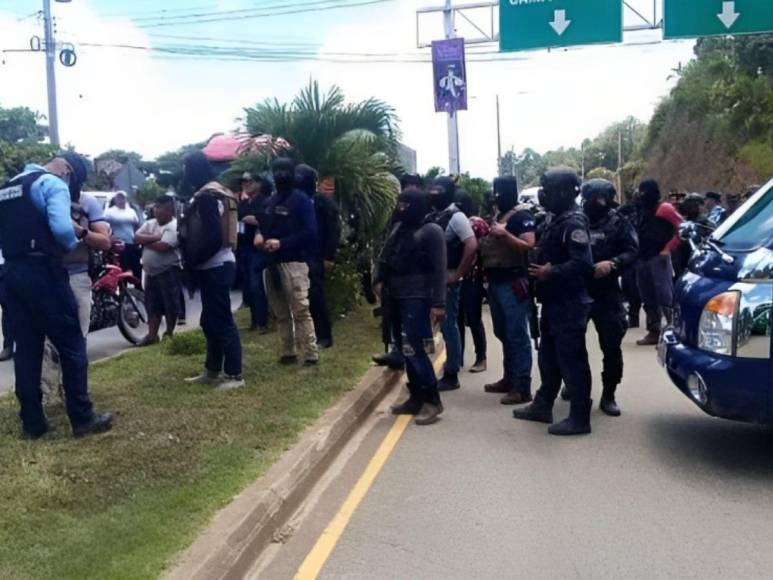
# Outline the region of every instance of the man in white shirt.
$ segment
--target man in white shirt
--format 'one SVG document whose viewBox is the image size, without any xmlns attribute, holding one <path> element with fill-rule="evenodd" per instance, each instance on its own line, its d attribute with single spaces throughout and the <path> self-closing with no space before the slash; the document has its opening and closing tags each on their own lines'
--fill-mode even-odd
<svg viewBox="0 0 773 580">
<path fill-rule="evenodd" d="M 175 213 L 174 198 L 164 195 L 156 200 L 153 210 L 154 218 L 147 221 L 135 234 L 136 242 L 143 245 L 142 264 L 146 276 L 145 289 L 146 306 L 149 318 L 149 332 L 139 346 L 145 346 L 159 342 L 158 334 L 162 317 L 166 320 L 165 336 L 171 337 L 178 319 L 180 302 L 179 297 L 181 289 L 181 259 L 178 247 L 177 221 L 174 217 Z"/>
</svg>

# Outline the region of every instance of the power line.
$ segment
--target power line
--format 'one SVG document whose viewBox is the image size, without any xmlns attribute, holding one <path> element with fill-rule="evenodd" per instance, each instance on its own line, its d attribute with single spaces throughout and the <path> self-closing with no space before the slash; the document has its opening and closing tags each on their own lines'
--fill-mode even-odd
<svg viewBox="0 0 773 580">
<path fill-rule="evenodd" d="M 225 16 L 232 16 L 250 14 L 256 12 L 262 12 L 280 9 L 287 9 L 333 3 L 342 4 L 347 0 L 315 0 L 310 2 L 282 2 L 256 7 L 240 9 L 222 10 L 207 12 L 192 13 L 180 15 L 161 16 L 151 17 L 141 17 L 133 18 L 133 22 L 140 22 L 149 20 L 154 21 L 162 20 L 169 21 L 205 18 Z"/>
</svg>

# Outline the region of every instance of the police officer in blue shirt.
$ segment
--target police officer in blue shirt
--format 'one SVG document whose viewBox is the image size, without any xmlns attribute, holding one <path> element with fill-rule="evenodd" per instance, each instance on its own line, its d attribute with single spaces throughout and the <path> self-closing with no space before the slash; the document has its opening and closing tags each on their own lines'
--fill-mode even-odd
<svg viewBox="0 0 773 580">
<path fill-rule="evenodd" d="M 576 198 L 580 192 L 581 181 L 576 172 L 566 168 L 548 170 L 541 178 L 540 204 L 554 216 L 538 240 L 536 263 L 530 265 L 529 274 L 537 280 L 537 296 L 542 305 L 540 328 L 541 339 L 538 356 L 542 384 L 532 403 L 524 408 L 515 410 L 513 414 L 516 419 L 553 423 L 553 406 L 563 380 L 568 387 L 571 401 L 570 414 L 565 420 L 550 426 L 549 433 L 556 435 L 570 435 L 590 433 L 591 389 L 591 375 L 585 338 L 591 300 L 587 290 L 587 283 L 593 269 L 588 220 L 576 205 Z"/>
<path fill-rule="evenodd" d="M 80 329 L 77 305 L 62 258 L 89 235 L 89 229 L 74 223 L 71 218 L 71 201 L 78 199 L 87 174 L 87 162 L 76 153 L 66 152 L 44 166 L 32 164 L 26 166 L 23 172 L 0 186 L 0 241 L 5 259 L 6 286 L 8 307 L 14 312 L 13 323 L 17 344 L 15 358 L 16 392 L 21 408 L 20 415 L 25 436 L 37 440 L 50 429 L 42 406 L 41 369 L 45 337 L 49 338 L 60 354 L 67 413 L 76 437 L 107 431 L 112 427 L 112 414 L 95 414 L 88 390 L 88 363 L 85 339 Z"/>
</svg>

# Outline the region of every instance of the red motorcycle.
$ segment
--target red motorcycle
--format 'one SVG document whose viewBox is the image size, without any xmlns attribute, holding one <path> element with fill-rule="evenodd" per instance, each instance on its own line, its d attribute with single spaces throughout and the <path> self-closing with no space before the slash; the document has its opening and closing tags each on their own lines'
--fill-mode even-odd
<svg viewBox="0 0 773 580">
<path fill-rule="evenodd" d="M 126 247 L 122 242 L 114 242 L 109 251 L 97 253 L 91 267 L 94 272 L 92 290 L 92 306 L 89 333 L 117 325 L 122 335 L 131 343 L 136 345 L 147 335 L 148 329 L 147 324 L 148 320 L 144 293 L 141 287 L 141 280 L 137 279 L 131 271 L 124 271 L 120 264 L 120 255 Z"/>
</svg>

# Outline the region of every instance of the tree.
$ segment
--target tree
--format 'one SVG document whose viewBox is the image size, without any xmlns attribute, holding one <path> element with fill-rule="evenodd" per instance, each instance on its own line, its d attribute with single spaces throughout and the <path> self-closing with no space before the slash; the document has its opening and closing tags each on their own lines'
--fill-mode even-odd
<svg viewBox="0 0 773 580">
<path fill-rule="evenodd" d="M 322 178 L 331 177 L 335 179 L 337 197 L 343 214 L 351 217 L 349 224 L 356 239 L 365 242 L 383 231 L 394 207 L 398 190 L 391 172 L 397 165 L 397 148 L 399 137 L 396 115 L 388 104 L 373 98 L 357 103 L 347 104 L 340 88 L 335 86 L 323 95 L 317 82 L 312 81 L 289 103 L 281 103 L 277 100 L 267 100 L 245 111 L 244 127 L 252 135 L 268 134 L 286 139 L 292 147 L 287 153 L 296 160 L 316 168 Z"/>
<path fill-rule="evenodd" d="M 485 203 L 487 197 L 490 193 L 492 189 L 491 184 L 483 178 L 475 177 L 471 177 L 468 171 L 460 175 L 457 183 L 459 187 L 463 189 L 477 202 L 482 205 Z"/>
<path fill-rule="evenodd" d="M 39 122 L 44 118 L 39 114 L 26 107 L 20 107 L 7 109 L 0 107 L 0 141 L 4 141 L 10 143 L 36 143 L 42 141 L 47 134 L 47 127 Z"/>
</svg>

